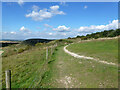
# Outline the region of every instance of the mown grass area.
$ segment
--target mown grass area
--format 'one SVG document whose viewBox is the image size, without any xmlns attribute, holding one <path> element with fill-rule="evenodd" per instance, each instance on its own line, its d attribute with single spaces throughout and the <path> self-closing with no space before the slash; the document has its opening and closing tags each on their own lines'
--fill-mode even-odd
<svg viewBox="0 0 120 90">
<path fill-rule="evenodd" d="M 70 51 L 76 53 L 80 55 L 83 55 L 92 57 L 97 58 L 101 60 L 106 60 L 104 61 L 112 62 L 117 64 L 118 62 L 118 39 L 113 39 L 109 40 L 96 40 L 87 42 L 83 42 L 72 44 L 66 48 Z"/>
<path fill-rule="evenodd" d="M 75 58 L 69 55 L 63 51 L 63 46 L 59 46 L 61 47 L 57 47 L 55 52 L 53 56 L 54 57 L 53 62 L 50 63 L 49 66 L 50 71 L 47 72 L 45 78 L 42 80 L 41 85 L 42 88 L 117 88 L 118 86 L 118 68 L 116 66 L 108 65 L 89 60 Z"/>
</svg>

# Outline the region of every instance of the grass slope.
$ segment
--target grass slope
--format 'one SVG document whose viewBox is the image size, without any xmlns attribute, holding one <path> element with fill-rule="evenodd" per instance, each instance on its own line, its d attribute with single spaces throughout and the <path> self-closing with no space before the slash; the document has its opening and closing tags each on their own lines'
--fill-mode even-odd
<svg viewBox="0 0 120 90">
<path fill-rule="evenodd" d="M 111 88 L 118 87 L 118 71 L 117 73 L 118 68 L 116 66 L 108 65 L 89 60 L 75 58 L 71 56 L 64 52 L 62 44 L 63 43 L 59 41 L 58 46 L 53 53 L 51 57 L 51 49 L 48 50 L 49 54 L 49 58 L 46 62 L 46 52 L 45 47 L 48 46 L 53 45 L 50 43 L 45 46 L 46 45 L 32 47 L 22 46 L 21 47 L 17 46 L 12 46 L 6 47 L 4 48 L 5 52 L 3 55 L 2 66 L 3 87 L 4 89 L 5 87 L 5 70 L 10 69 L 12 70 L 12 88 L 30 88 L 28 87 L 35 88 L 60 88 L 64 87 L 69 88 Z M 105 54 L 112 55 L 110 56 L 112 57 L 108 57 L 108 61 L 112 61 L 112 58 L 116 59 L 116 54 L 112 54 L 112 53 L 116 53 L 116 44 L 117 40 L 113 40 L 109 41 L 110 40 L 106 41 L 97 41 L 84 43 L 74 44 L 73 45 L 75 46 L 70 45 L 67 49 L 68 49 L 74 52 L 83 54 L 85 50 L 84 49 L 88 48 L 88 52 L 91 50 L 93 50 L 96 56 L 93 57 L 95 57 L 100 56 L 101 59 L 100 53 L 105 50 Z M 80 46 L 81 50 L 83 45 L 84 46 L 82 51 L 81 53 L 78 49 L 80 44 L 85 44 Z M 107 59 L 106 55 L 102 56 L 103 57 L 102 59 Z M 91 49 L 91 45 L 96 49 Z M 103 49 L 99 46 L 104 46 L 104 49 Z M 93 52 L 91 52 L 85 55 L 89 55 Z M 100 47 L 102 50 L 97 51 Z M 18 52 L 22 50 L 24 50 L 22 52 L 18 53 Z M 112 51 L 111 46 L 112 44 L 113 49 Z M 114 62 L 117 63 L 117 61 Z M 94 46 L 97 45 L 96 47 Z M 108 52 L 111 51 L 113 52 Z"/>
<path fill-rule="evenodd" d="M 28 50 L 18 54 L 8 55 L 10 56 L 4 57 L 2 59 L 2 68 L 3 76 L 2 74 L 3 80 L 3 88 L 5 88 L 5 70 L 11 69 L 10 70 L 12 71 L 11 75 L 12 79 L 11 83 L 12 81 L 12 88 L 29 88 L 31 85 L 31 87 L 33 86 L 35 87 L 38 82 L 39 84 L 39 80 L 40 80 L 43 73 L 42 73 L 43 72 L 46 72 L 44 71 L 47 69 L 44 68 L 45 70 L 44 70 L 42 70 L 42 72 L 41 71 L 41 69 L 43 69 L 43 67 L 44 64 L 46 59 L 45 58 L 45 53 L 46 55 L 45 51 L 47 50 L 40 48 L 35 48 Z M 12 49 L 14 49 L 13 47 Z M 10 51 L 9 53 L 11 53 Z"/>
<path fill-rule="evenodd" d="M 109 62 L 118 63 L 118 39 L 113 39 L 109 40 L 96 40 L 88 42 L 83 42 L 72 44 L 66 48 L 70 51 L 76 53 L 80 55 L 91 56 L 89 57 L 99 58 L 101 60 L 107 61 Z"/>
<path fill-rule="evenodd" d="M 118 68 L 115 66 L 107 65 L 93 61 L 90 60 L 80 59 L 75 58 L 69 55 L 63 51 L 63 46 L 57 48 L 55 53 L 54 54 L 54 61 L 49 64 L 49 67 L 50 71 L 48 71 L 44 79 L 42 80 L 41 85 L 44 88 L 77 88 L 111 88 L 118 87 L 118 71 L 117 73 Z"/>
</svg>

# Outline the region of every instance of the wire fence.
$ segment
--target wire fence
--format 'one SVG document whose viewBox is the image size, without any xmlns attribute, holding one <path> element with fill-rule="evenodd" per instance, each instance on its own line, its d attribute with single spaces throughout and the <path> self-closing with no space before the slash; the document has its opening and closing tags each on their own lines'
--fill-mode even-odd
<svg viewBox="0 0 120 90">
<path fill-rule="evenodd" d="M 55 44 L 55 45 L 47 47 L 46 48 L 46 61 L 45 59 L 44 63 L 38 72 L 36 72 L 36 74 L 33 80 L 29 86 L 28 88 L 34 88 L 38 86 L 40 86 L 41 80 L 42 82 L 42 77 L 46 71 L 48 62 L 49 62 L 49 60 L 53 54 L 55 50 L 55 49 L 57 46 L 57 44 Z M 38 76 L 39 73 L 40 76 Z M 38 81 L 37 82 L 37 80 L 38 80 Z"/>
<path fill-rule="evenodd" d="M 37 69 L 34 76 L 34 78 L 31 83 L 30 81 L 30 85 L 29 83 L 28 87 L 25 88 L 33 88 L 40 87 L 40 84 L 42 80 L 42 78 L 46 71 L 47 71 L 48 63 L 50 60 L 54 52 L 56 47 L 57 47 L 57 44 L 54 45 L 50 46 L 44 48 L 43 50 L 47 50 L 46 51 L 45 55 L 46 53 L 45 57 L 46 56 L 45 60 L 42 65 L 40 69 L 39 67 L 38 71 Z M 9 75 L 9 77 L 7 73 L 6 76 L 6 88 L 10 88 L 11 88 L 11 78 L 15 78 L 14 77 L 13 75 Z M 10 69 L 8 73 L 12 71 Z M 7 69 L 6 73 L 8 71 Z M 29 71 L 28 73 L 30 73 Z M 9 79 L 9 80 L 8 81 L 8 79 Z M 9 86 L 10 86 L 10 87 L 9 87 Z"/>
<path fill-rule="evenodd" d="M 41 83 L 47 70 L 49 66 L 48 64 L 53 61 L 54 61 L 53 58 L 53 56 L 57 47 L 63 44 L 58 43 L 60 44 L 56 43 L 53 45 L 49 45 L 45 47 L 41 47 L 44 51 L 45 49 L 44 58 L 42 59 L 45 59 L 41 67 L 40 67 L 34 72 L 27 72 L 30 74 L 31 73 L 35 74 L 27 81 L 28 85 L 26 85 L 26 88 L 38 88 L 36 87 L 40 88 L 41 87 Z M 14 75 L 12 75 L 9 77 L 14 79 Z M 66 42 L 65 44 L 67 44 Z M 18 74 L 17 72 L 16 74 Z M 31 80 L 32 79 L 34 80 Z M 11 86 L 11 83 L 10 84 Z"/>
</svg>

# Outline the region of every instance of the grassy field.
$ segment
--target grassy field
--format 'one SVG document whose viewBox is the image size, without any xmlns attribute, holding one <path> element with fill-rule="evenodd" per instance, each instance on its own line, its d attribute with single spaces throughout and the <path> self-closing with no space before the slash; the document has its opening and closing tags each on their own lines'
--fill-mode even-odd
<svg viewBox="0 0 120 90">
<path fill-rule="evenodd" d="M 27 50 L 24 51 L 19 53 L 15 53 L 14 49 L 18 47 L 16 45 L 16 47 L 14 46 L 10 46 L 9 48 L 9 46 L 2 49 L 6 52 L 3 52 L 8 56 L 3 56 L 2 61 L 2 69 L 3 75 L 2 73 L 3 81 L 3 88 L 5 88 L 5 70 L 11 69 L 10 70 L 12 71 L 11 75 L 12 79 L 11 83 L 12 81 L 12 88 L 24 88 L 37 87 L 37 84 L 39 87 L 39 84 L 41 80 L 41 79 L 44 75 L 45 71 L 46 73 L 47 67 L 46 65 L 45 65 L 47 61 L 46 60 L 46 49 L 39 47 L 32 47 L 31 49 Z M 24 47 L 19 47 L 20 48 L 24 48 L 27 46 L 22 46 Z M 12 52 L 10 52 L 8 53 L 8 51 L 10 51 Z M 7 51 L 5 50 L 9 50 Z M 13 54 L 10 54 L 11 53 Z"/>
<path fill-rule="evenodd" d="M 42 81 L 41 86 L 45 88 L 45 87 L 50 88 L 113 88 L 118 87 L 118 71 L 117 73 L 118 68 L 115 66 L 107 65 L 93 61 L 89 60 L 79 59 L 73 57 L 69 55 L 63 51 L 63 46 L 57 48 L 55 53 L 54 56 L 54 61 L 50 63 L 49 67 L 50 71 L 48 72 L 47 72 L 46 76 Z"/>
<path fill-rule="evenodd" d="M 118 86 L 118 69 L 116 66 L 108 65 L 89 60 L 81 59 L 76 58 L 71 56 L 64 52 L 63 47 L 65 46 L 66 40 L 64 41 L 58 40 L 60 41 L 53 42 L 55 41 L 49 43 L 45 45 L 35 46 L 18 45 L 14 45 L 2 48 L 5 51 L 2 56 L 3 56 L 2 69 L 3 84 L 3 88 L 5 88 L 5 70 L 10 69 L 11 69 L 12 73 L 12 88 L 117 88 Z M 116 52 L 117 54 L 117 48 L 116 43 L 117 45 L 117 40 L 108 40 L 106 41 L 94 41 L 90 42 L 78 43 L 70 45 L 67 49 L 76 53 L 83 54 L 81 55 L 94 56 L 92 57 L 103 59 L 101 60 L 111 61 L 115 63 L 117 63 L 117 57 Z M 57 47 L 53 49 L 53 54 L 51 54 L 51 50 L 50 47 L 48 51 L 49 55 L 48 60 L 46 60 L 46 51 L 45 47 L 48 46 L 52 45 L 56 45 L 56 42 L 57 42 L 58 46 Z M 87 53 L 84 49 L 88 48 Z M 103 51 L 105 55 L 101 56 Z M 101 46 L 105 47 L 104 48 L 103 50 Z M 106 58 L 106 55 L 110 55 L 109 57 L 107 56 Z M 70 43 L 72 42 L 66 41 Z M 112 49 L 109 48 L 113 47 L 112 48 Z M 93 53 L 91 51 L 92 49 Z M 114 53 L 116 54 L 111 54 Z M 109 60 L 106 59 L 108 58 Z"/>
<path fill-rule="evenodd" d="M 72 44 L 68 47 L 66 48 L 70 51 L 76 53 L 80 55 L 88 56 L 100 59 L 100 60 L 116 63 L 118 63 L 118 39 L 113 39 L 109 40 L 96 40 L 88 42 L 83 42 Z"/>
</svg>

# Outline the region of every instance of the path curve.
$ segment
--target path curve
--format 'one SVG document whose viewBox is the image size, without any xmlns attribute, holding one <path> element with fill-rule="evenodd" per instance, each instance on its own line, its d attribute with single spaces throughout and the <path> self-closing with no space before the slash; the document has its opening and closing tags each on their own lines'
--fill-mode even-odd
<svg viewBox="0 0 120 90">
<path fill-rule="evenodd" d="M 101 60 L 90 57 L 85 56 L 76 54 L 76 53 L 71 52 L 66 49 L 70 44 L 65 46 L 64 47 L 64 51 L 70 55 L 76 58 L 80 58 L 92 60 L 97 61 L 97 62 L 105 64 L 119 66 L 117 64 L 110 62 L 105 61 L 101 61 Z M 73 43 L 72 42 L 72 44 L 73 44 Z"/>
</svg>

